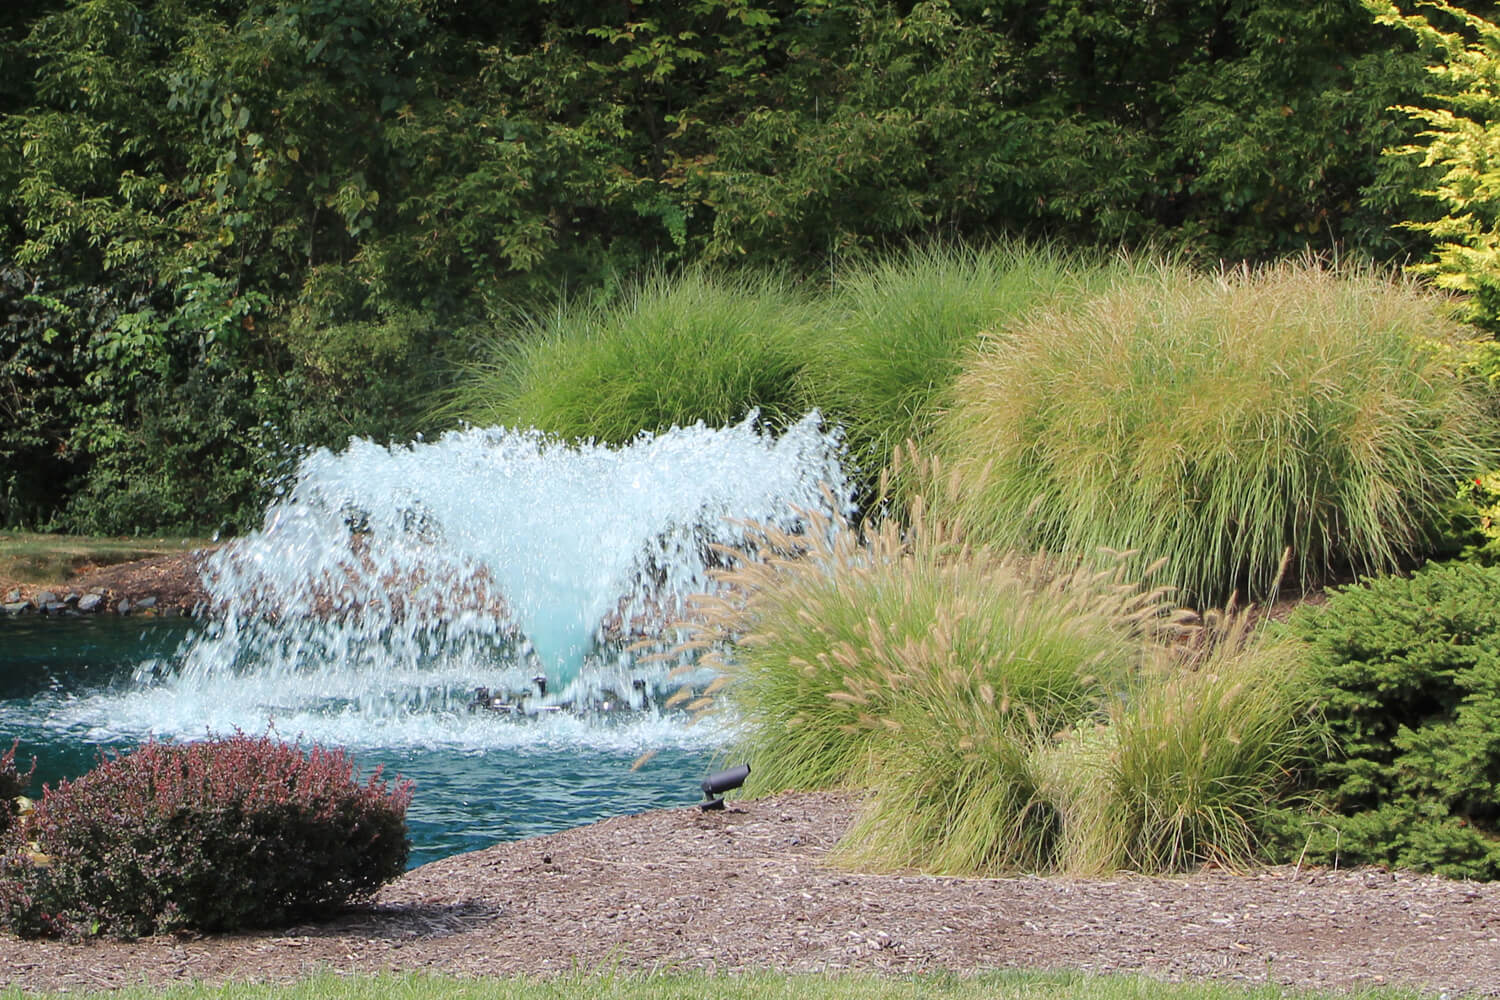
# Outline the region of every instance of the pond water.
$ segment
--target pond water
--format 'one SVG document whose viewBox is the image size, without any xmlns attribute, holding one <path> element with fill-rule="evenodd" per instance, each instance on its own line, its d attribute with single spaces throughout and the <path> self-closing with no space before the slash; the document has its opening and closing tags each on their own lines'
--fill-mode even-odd
<svg viewBox="0 0 1500 1000">
<path fill-rule="evenodd" d="M 408 716 L 400 726 L 348 726 L 335 715 L 273 720 L 279 736 L 348 747 L 363 775 L 379 764 L 416 782 L 408 819 L 413 845 L 412 866 L 504 841 L 548 833 L 615 815 L 690 804 L 701 798 L 698 783 L 711 766 L 724 734 L 709 726 L 686 726 L 680 718 L 653 710 L 582 718 L 553 713 L 543 717 L 515 718 L 439 706 Z M 181 739 L 205 735 L 209 715 L 199 706 L 170 704 L 181 697 L 137 680 L 142 664 L 170 664 L 199 627 L 185 619 L 149 619 L 102 615 L 72 619 L 0 619 L 0 738 L 21 740 L 17 759 L 38 758 L 38 784 L 76 776 L 91 768 L 101 753 L 128 750 L 146 738 Z M 256 735 L 266 730 L 248 715 L 242 728 Z M 633 771 L 632 763 L 649 751 L 652 758 Z"/>
<path fill-rule="evenodd" d="M 103 752 L 132 747 L 148 737 L 177 740 L 242 732 L 347 748 L 366 773 L 380 765 L 416 782 L 408 818 L 418 862 L 623 813 L 690 803 L 729 733 L 722 715 L 697 723 L 668 705 L 682 683 L 704 684 L 692 622 L 701 596 L 719 593 L 724 565 L 756 554 L 763 532 L 780 539 L 808 530 L 834 531 L 852 508 L 839 433 L 826 430 L 815 412 L 774 436 L 752 414 L 734 426 L 676 428 L 616 447 L 558 441 L 532 430 L 470 428 L 400 446 L 353 440 L 343 452 L 310 451 L 266 511 L 262 528 L 215 551 L 202 569 L 212 613 L 199 622 L 127 618 L 0 621 L 0 735 L 22 739 L 21 753 L 38 757 L 45 782 L 81 773 Z M 512 711 L 469 710 L 482 687 Z"/>
</svg>

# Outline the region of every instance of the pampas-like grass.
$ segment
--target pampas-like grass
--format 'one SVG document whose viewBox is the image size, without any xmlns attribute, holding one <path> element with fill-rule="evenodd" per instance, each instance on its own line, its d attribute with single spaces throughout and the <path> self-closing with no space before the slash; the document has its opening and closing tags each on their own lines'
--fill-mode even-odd
<svg viewBox="0 0 1500 1000">
<path fill-rule="evenodd" d="M 855 471 L 872 482 L 891 462 L 897 448 L 909 439 L 922 440 L 965 359 L 982 335 L 1003 332 L 1036 307 L 1078 295 L 1081 288 L 1103 281 L 1104 267 L 1051 246 L 1010 243 L 978 248 L 936 245 L 911 250 L 898 256 L 854 266 L 847 274 L 839 274 L 828 297 L 827 315 L 802 375 L 807 393 L 830 421 L 844 426 Z"/>
<path fill-rule="evenodd" d="M 699 604 L 693 640 L 720 648 L 707 662 L 723 672 L 704 695 L 733 709 L 743 729 L 736 756 L 751 762 L 749 794 L 792 788 L 868 789 L 867 807 L 835 853 L 836 860 L 863 868 L 973 875 L 1025 871 L 1180 871 L 1207 860 L 1238 864 L 1254 857 L 1256 820 L 1292 779 L 1310 725 L 1298 647 L 1261 642 L 1240 615 L 1208 628 L 1172 606 L 1165 591 L 1130 580 L 1131 553 L 1116 554 L 1112 568 L 971 546 L 962 531 L 914 497 L 904 521 L 886 517 L 860 529 L 823 523 L 801 536 L 765 531 L 750 550 L 729 550 L 719 597 Z M 931 465 L 918 470 L 926 481 L 943 480 Z"/>
<path fill-rule="evenodd" d="M 955 384 L 952 405 L 935 432 L 935 447 L 963 484 L 954 514 L 989 545 L 1088 557 L 1101 547 L 1137 550 L 1143 559 L 1167 558 L 1167 579 L 1200 607 L 1222 602 L 1235 590 L 1259 600 L 1270 595 L 1283 550 L 1292 549 L 1293 582 L 1311 586 L 1341 572 L 1387 571 L 1424 552 L 1458 481 L 1497 461 L 1495 435 L 1474 394 L 1434 347 L 1456 336 L 1440 300 L 1411 284 L 1370 271 L 1304 261 L 1208 276 L 1170 265 L 1135 273 L 1085 305 L 1033 314 L 1026 324 L 980 346 Z"/>
<path fill-rule="evenodd" d="M 815 317 L 815 307 L 784 282 L 769 276 L 728 277 L 693 269 L 674 276 L 650 275 L 622 297 L 604 305 L 584 303 L 536 318 L 498 342 L 489 359 L 474 368 L 444 414 L 472 423 L 538 428 L 561 437 L 622 444 L 644 431 L 656 433 L 700 422 L 717 427 L 737 422 L 755 408 L 769 427 L 787 426 L 812 408 L 798 383 Z"/>
</svg>

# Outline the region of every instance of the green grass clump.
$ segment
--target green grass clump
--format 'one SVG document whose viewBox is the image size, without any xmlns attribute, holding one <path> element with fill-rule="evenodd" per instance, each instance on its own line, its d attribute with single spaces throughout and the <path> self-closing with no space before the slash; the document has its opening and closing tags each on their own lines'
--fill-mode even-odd
<svg viewBox="0 0 1500 1000">
<path fill-rule="evenodd" d="M 1181 871 L 1205 861 L 1245 862 L 1261 847 L 1262 816 L 1295 778 L 1310 731 L 1308 691 L 1298 644 L 1252 641 L 1240 616 L 1231 627 L 1193 625 L 1167 603 L 1164 591 L 1128 581 L 1121 568 L 1101 570 L 1042 556 L 1020 556 L 968 545 L 961 533 L 915 498 L 903 524 L 889 517 L 867 526 L 790 537 L 772 533 L 721 577 L 728 586 L 717 600 L 700 606 L 699 639 L 723 643 L 719 700 L 734 706 L 751 770 L 751 791 L 840 787 L 870 790 L 866 807 L 836 853 L 842 862 L 865 869 L 984 875 L 1021 871 Z"/>
<path fill-rule="evenodd" d="M 1079 820 L 1065 867 L 1073 871 L 1106 872 L 1123 869 L 1150 872 L 1181 871 L 1209 861 L 1232 868 L 1266 856 L 1265 820 L 1280 794 L 1290 790 L 1309 758 L 1316 690 L 1309 682 L 1303 651 L 1294 642 L 1249 636 L 1243 614 L 1210 628 L 1203 659 L 1185 665 L 1177 656 L 1138 677 L 1125 696 L 1110 703 L 1107 723 L 1093 739 L 1073 742 L 1083 780 L 1076 789 Z"/>
<path fill-rule="evenodd" d="M 731 681 L 727 694 L 746 728 L 752 792 L 859 785 L 869 781 L 871 761 L 908 723 L 906 705 L 949 707 L 958 696 L 991 710 L 1031 714 L 1040 726 L 1066 724 L 1089 710 L 1100 677 L 1121 677 L 1131 668 L 1134 646 L 1121 622 L 1136 610 L 1136 595 L 1112 596 L 1111 603 L 1073 600 L 1072 590 L 1086 586 L 1104 592 L 1092 575 L 1071 578 L 1055 574 L 1041 560 L 1009 558 L 968 550 L 942 524 L 924 518 L 919 500 L 911 532 L 888 519 L 862 533 L 852 528 L 791 537 L 770 532 L 757 558 L 747 558 L 724 576 L 729 596 L 705 607 L 713 635 L 735 643 L 724 667 Z"/>
<path fill-rule="evenodd" d="M 1061 716 L 1042 702 L 973 698 L 951 668 L 932 672 L 925 690 L 893 707 L 890 715 L 902 723 L 874 754 L 872 801 L 839 850 L 845 862 L 885 870 L 913 868 L 942 874 L 985 875 L 1021 871 L 1099 874 L 1122 870 L 1150 873 L 1187 871 L 1206 861 L 1238 866 L 1262 857 L 1264 816 L 1291 785 L 1306 748 L 1311 699 L 1295 649 L 1288 644 L 1247 643 L 1244 636 L 1216 635 L 1201 664 L 1146 636 L 1138 637 L 1133 675 L 1092 684 L 1087 714 Z"/>
<path fill-rule="evenodd" d="M 1296 581 L 1310 585 L 1345 570 L 1368 572 L 1396 567 L 1432 542 L 1456 483 L 1496 461 L 1494 430 L 1471 386 L 1455 375 L 1433 344 L 1449 342 L 1456 332 L 1437 299 L 1412 285 L 1374 273 L 1305 261 L 1208 277 L 1172 265 L 1137 273 L 1085 304 L 1038 313 L 1005 338 L 990 339 L 970 359 L 954 387 L 954 403 L 936 433 L 937 449 L 962 483 L 956 513 L 987 543 L 1087 557 L 1100 547 L 1137 550 L 1144 559 L 1167 558 L 1167 579 L 1200 606 L 1222 602 L 1235 588 L 1260 600 L 1272 591 L 1288 548 Z"/>
<path fill-rule="evenodd" d="M 863 476 L 873 480 L 889 463 L 895 450 L 909 439 L 921 441 L 968 353 L 983 333 L 1004 329 L 1033 308 L 1084 282 L 1094 269 L 1052 247 L 1010 244 L 985 248 L 927 247 L 858 267 L 837 281 L 829 301 L 830 320 L 820 331 L 806 373 L 809 394 L 830 421 L 845 427 L 851 458 Z"/>
<path fill-rule="evenodd" d="M 755 407 L 774 428 L 794 422 L 809 409 L 798 384 L 813 308 L 785 284 L 770 277 L 719 278 L 697 269 L 673 276 L 657 273 L 611 303 L 566 306 L 497 342 L 489 360 L 475 367 L 444 411 L 448 417 L 473 423 L 537 428 L 562 437 L 621 444 L 645 431 L 654 433 L 699 422 L 721 427 L 741 420 Z"/>
</svg>

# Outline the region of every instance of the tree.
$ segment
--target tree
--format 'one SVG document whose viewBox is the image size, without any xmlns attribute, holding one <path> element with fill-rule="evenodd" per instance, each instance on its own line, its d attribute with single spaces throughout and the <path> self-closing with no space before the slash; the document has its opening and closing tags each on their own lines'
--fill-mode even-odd
<svg viewBox="0 0 1500 1000">
<path fill-rule="evenodd" d="M 1413 142 L 1395 146 L 1387 152 L 1394 158 L 1417 160 L 1423 168 L 1435 168 L 1438 176 L 1434 185 L 1421 192 L 1441 204 L 1444 214 L 1438 219 L 1407 221 L 1406 227 L 1429 234 L 1436 243 L 1433 259 L 1417 268 L 1435 276 L 1438 285 L 1468 294 L 1467 318 L 1492 333 L 1500 330 L 1500 28 L 1490 20 L 1441 0 L 1424 4 L 1430 10 L 1423 16 L 1404 14 L 1389 0 L 1365 0 L 1382 24 L 1394 26 L 1421 40 L 1440 60 L 1429 66 L 1433 90 L 1426 96 L 1431 106 L 1404 105 L 1399 109 L 1424 127 Z"/>
</svg>

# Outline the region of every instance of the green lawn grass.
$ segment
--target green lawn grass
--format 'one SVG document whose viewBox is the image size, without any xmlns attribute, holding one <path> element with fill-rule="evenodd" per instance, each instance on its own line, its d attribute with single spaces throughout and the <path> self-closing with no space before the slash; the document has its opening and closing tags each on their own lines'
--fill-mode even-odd
<svg viewBox="0 0 1500 1000">
<path fill-rule="evenodd" d="M 63 583 L 83 567 L 112 565 L 167 554 L 175 554 L 212 544 L 210 540 L 202 538 L 72 536 L 22 532 L 0 532 L 0 580 L 36 584 Z"/>
<path fill-rule="evenodd" d="M 942 1000 L 1245 1000 L 1285 1000 L 1289 997 L 1388 1000 L 1419 997 L 1421 993 L 1388 989 L 1338 993 L 1295 991 L 1269 985 L 1256 987 L 1202 983 L 1170 984 L 1130 975 L 1102 976 L 1068 972 L 1001 972 L 965 977 L 943 972 L 894 979 L 863 975 L 786 975 L 767 973 L 739 976 L 713 976 L 691 972 L 646 975 L 582 972 L 556 978 L 463 979 L 425 975 L 395 975 L 347 977 L 326 974 L 285 986 L 232 984 L 220 987 L 188 985 L 163 989 L 137 988 L 110 993 L 65 994 L 71 1000 L 107 997 L 117 1000 L 367 1000 L 664 1000 L 669 997 L 708 1000 L 900 1000 L 907 998 L 938 998 Z M 10 989 L 0 992 L 0 1000 L 53 997 Z"/>
</svg>

